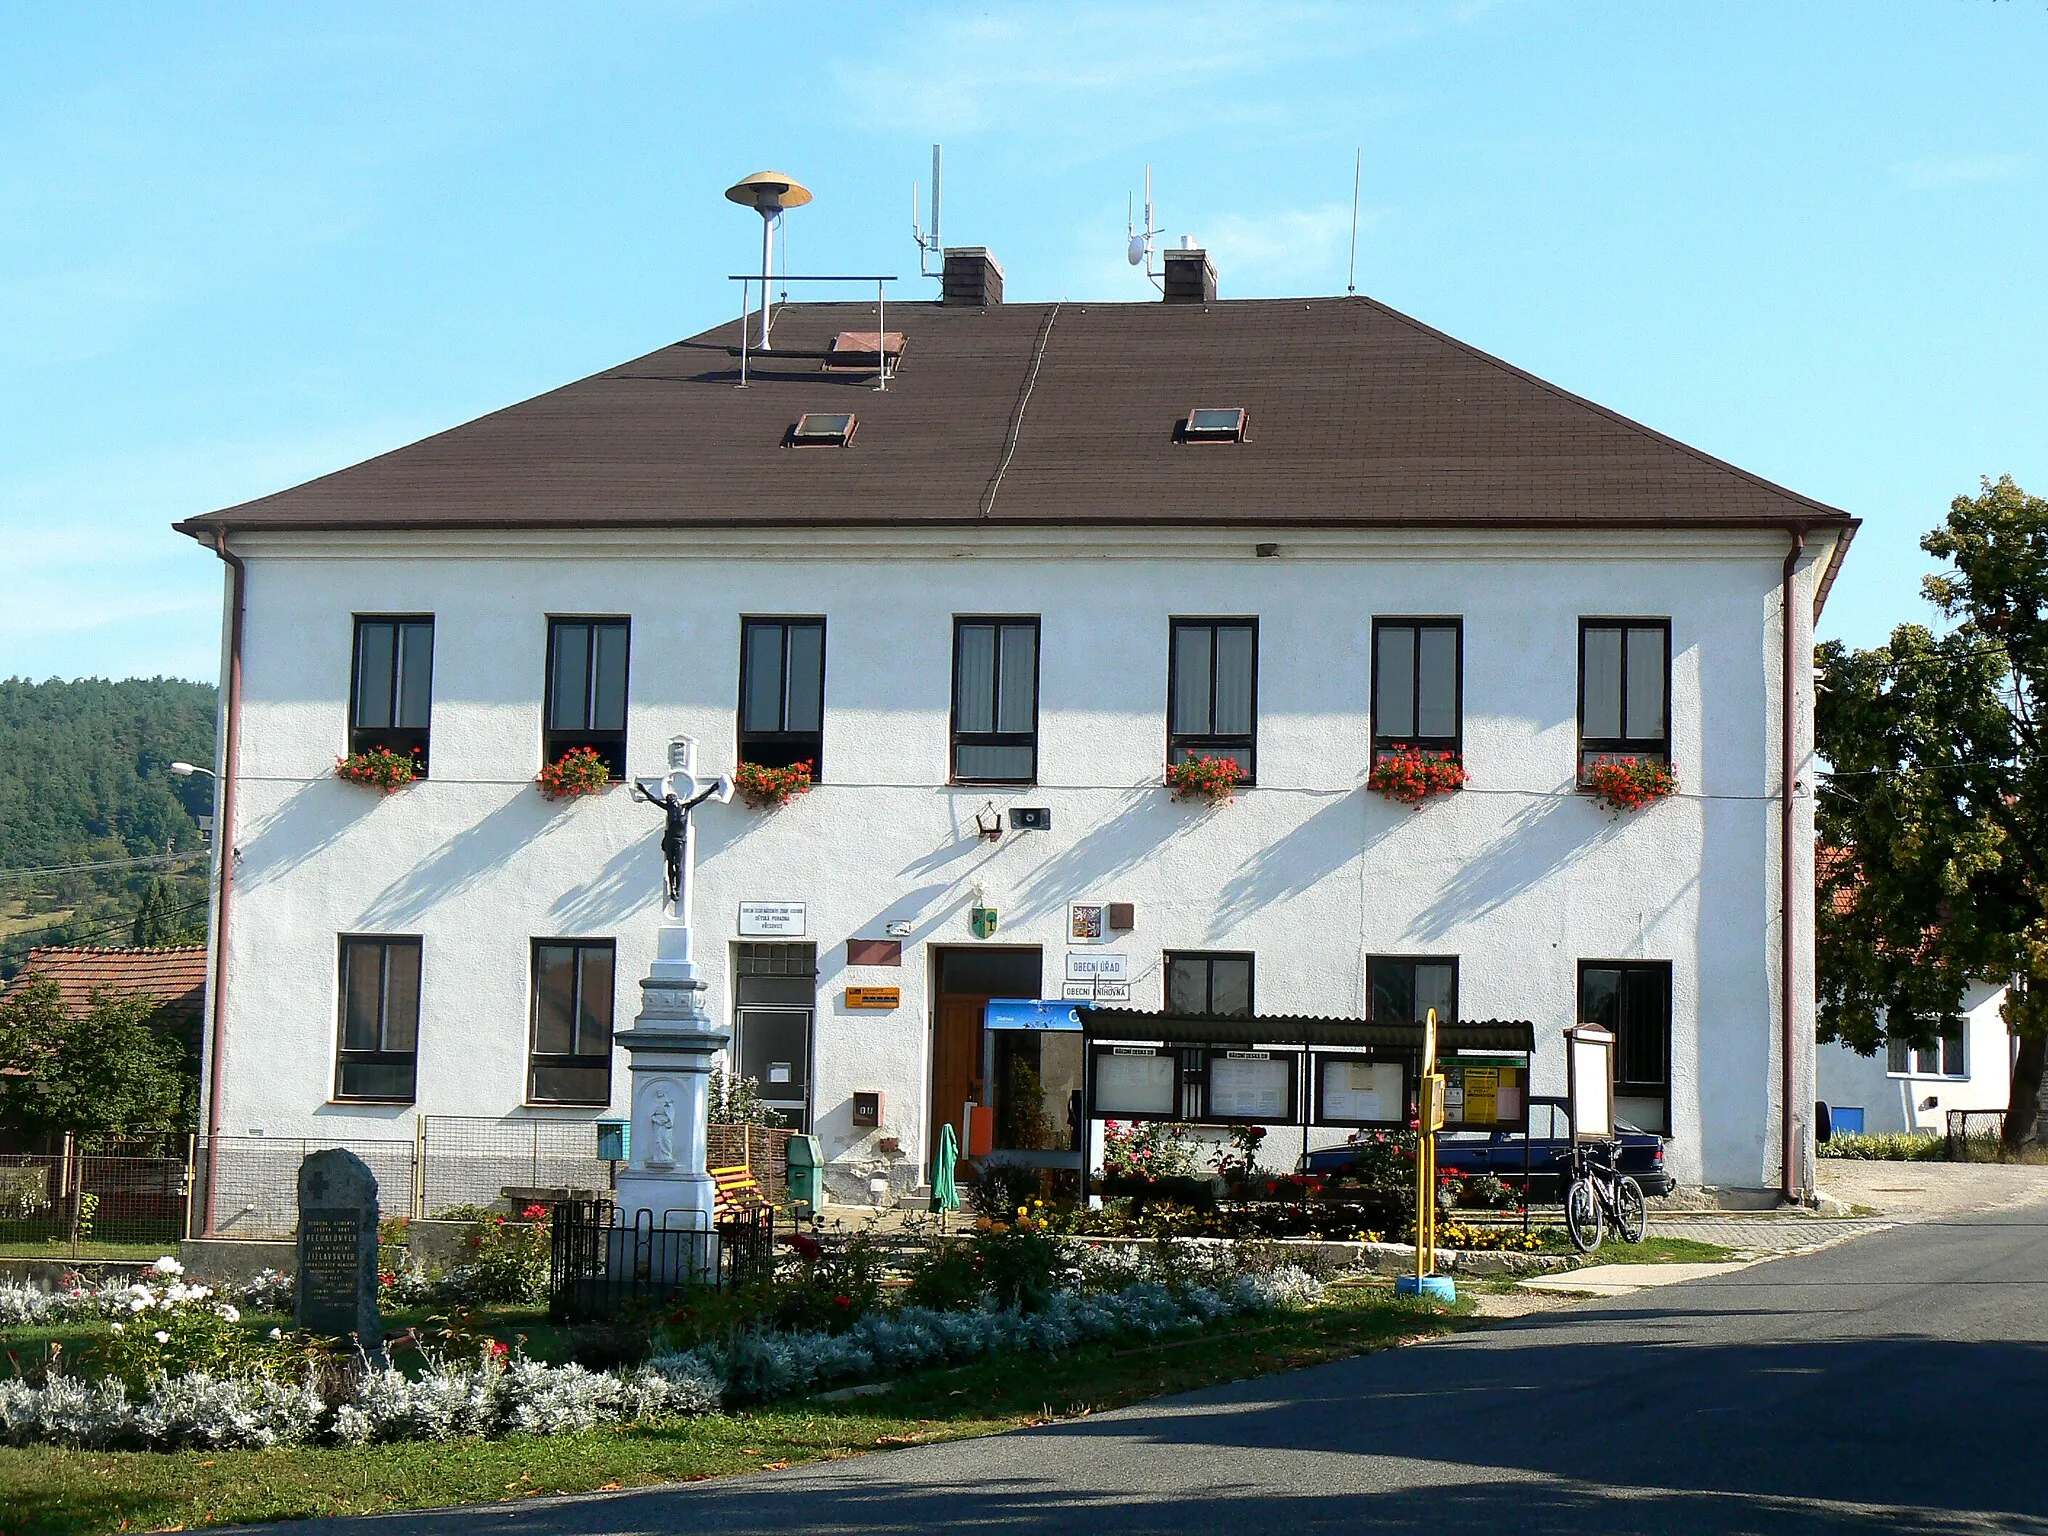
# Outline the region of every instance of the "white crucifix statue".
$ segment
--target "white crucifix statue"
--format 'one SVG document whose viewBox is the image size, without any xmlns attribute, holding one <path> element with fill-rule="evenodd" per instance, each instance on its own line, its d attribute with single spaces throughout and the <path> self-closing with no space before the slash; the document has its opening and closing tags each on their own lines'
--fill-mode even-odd
<svg viewBox="0 0 2048 1536">
<path fill-rule="evenodd" d="M 642 1005 L 632 1027 L 616 1037 L 628 1053 L 632 1090 L 631 1160 L 618 1176 L 616 1198 L 622 1228 L 614 1231 L 612 1264 L 629 1263 L 656 1280 L 677 1280 L 704 1273 L 715 1258 L 713 1223 L 716 1187 L 707 1171 L 708 1075 L 731 1036 L 716 1025 L 705 1005 L 705 985 L 693 963 L 690 926 L 694 841 L 692 811 L 709 800 L 727 804 L 733 792 L 730 778 L 700 779 L 695 770 L 696 742 L 685 735 L 671 740 L 667 774 L 633 781 L 633 797 L 661 808 L 666 816 L 661 844 L 666 876 L 664 897 L 674 919 L 657 930 L 657 955 L 642 985 Z"/>
</svg>

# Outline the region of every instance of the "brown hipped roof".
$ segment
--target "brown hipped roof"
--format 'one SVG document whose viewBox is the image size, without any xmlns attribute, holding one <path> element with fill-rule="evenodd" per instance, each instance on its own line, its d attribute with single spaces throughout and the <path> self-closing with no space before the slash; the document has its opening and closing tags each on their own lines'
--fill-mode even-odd
<svg viewBox="0 0 2048 1536">
<path fill-rule="evenodd" d="M 141 994 L 196 1020 L 203 1010 L 207 952 L 205 945 L 145 948 L 31 947 L 23 967 L 9 987 L 10 991 L 39 979 L 56 982 L 66 1013 L 76 1016 L 85 1013 L 94 992 L 123 996 Z"/>
<path fill-rule="evenodd" d="M 348 469 L 178 525 L 182 531 L 972 525 L 1298 527 L 1855 527 L 1850 517 L 1592 404 L 1364 297 L 1177 304 L 889 305 L 888 324 L 906 337 L 899 373 L 878 393 L 870 376 L 824 371 L 823 355 L 838 332 L 873 327 L 873 304 L 794 305 L 776 313 L 773 355 L 754 354 L 740 390 L 737 321 Z M 1196 406 L 1246 407 L 1250 440 L 1240 444 L 1181 444 L 1175 426 Z M 848 447 L 785 447 L 789 427 L 806 411 L 855 411 L 859 437 Z"/>
</svg>

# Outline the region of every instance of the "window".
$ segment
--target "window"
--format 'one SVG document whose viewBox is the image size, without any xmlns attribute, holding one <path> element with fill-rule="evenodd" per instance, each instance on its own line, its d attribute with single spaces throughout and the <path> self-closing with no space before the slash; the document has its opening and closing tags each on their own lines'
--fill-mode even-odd
<svg viewBox="0 0 2048 1536">
<path fill-rule="evenodd" d="M 1668 1135 L 1672 992 L 1670 963 L 1583 961 L 1579 970 L 1579 1019 L 1610 1031 L 1617 1037 L 1613 1052 L 1616 1119 L 1639 1130 Z"/>
<path fill-rule="evenodd" d="M 956 618 L 954 664 L 951 775 L 957 783 L 1035 783 L 1036 761 L 1039 620 L 1035 618 Z"/>
<path fill-rule="evenodd" d="M 857 417 L 850 413 L 806 413 L 799 418 L 790 431 L 789 442 L 794 446 L 848 446 L 857 432 Z"/>
<path fill-rule="evenodd" d="M 1430 619 L 1386 618 L 1373 621 L 1374 670 L 1372 692 L 1374 762 L 1401 746 L 1436 753 L 1461 751 L 1462 626 L 1458 618 Z"/>
<path fill-rule="evenodd" d="M 1669 760 L 1669 701 L 1670 621 L 1661 619 L 1626 620 L 1582 619 L 1580 631 L 1580 776 L 1598 763 L 1631 756 Z"/>
<path fill-rule="evenodd" d="M 349 751 L 352 755 L 382 748 L 413 757 L 418 775 L 427 774 L 432 683 L 433 617 L 416 617 L 360 617 L 356 618 L 351 695 Z"/>
<path fill-rule="evenodd" d="M 528 1102 L 606 1105 L 611 1099 L 614 946 L 611 940 L 536 940 L 533 945 L 533 1019 Z"/>
<path fill-rule="evenodd" d="M 765 767 L 782 767 L 809 761 L 814 778 L 822 777 L 822 724 L 825 624 L 823 619 L 744 619 L 742 625 L 739 715 L 739 759 Z"/>
<path fill-rule="evenodd" d="M 814 944 L 742 943 L 735 946 L 735 1037 L 731 1051 L 737 1077 L 754 1079 L 763 1104 L 775 1111 L 780 1125 L 800 1131 L 808 1130 L 810 1111 L 809 1073 L 816 1004 L 816 949 Z"/>
<path fill-rule="evenodd" d="M 1913 1047 L 1902 1041 L 1889 1041 L 1887 1048 L 1887 1070 L 1893 1075 L 1964 1077 L 1968 1075 L 1962 1030 L 1958 1028 L 1953 1032 L 1942 1035 L 1936 1045 L 1931 1047 Z"/>
<path fill-rule="evenodd" d="M 1242 771 L 1244 783 L 1253 783 L 1255 771 L 1257 624 L 1255 619 L 1173 619 L 1170 626 L 1168 762 L 1177 763 L 1197 756 L 1233 759 Z"/>
<path fill-rule="evenodd" d="M 1367 962 L 1367 981 L 1370 998 L 1369 1016 L 1373 1022 L 1418 1023 L 1426 1021 L 1428 1010 L 1435 1008 L 1440 1023 L 1457 1020 L 1458 963 L 1455 957 L 1443 959 L 1369 956 Z"/>
<path fill-rule="evenodd" d="M 625 619 L 563 619 L 549 620 L 544 757 L 550 764 L 572 749 L 588 746 L 598 752 L 614 781 L 623 777 L 625 765 L 629 624 Z"/>
<path fill-rule="evenodd" d="M 1247 412 L 1241 408 L 1197 408 L 1190 411 L 1182 424 L 1181 436 L 1186 443 L 1243 442 L 1248 420 Z"/>
<path fill-rule="evenodd" d="M 1185 1016 L 1200 1015 L 1249 1018 L 1253 1011 L 1253 955 L 1242 953 L 1169 953 L 1165 955 L 1166 1012 Z"/>
<path fill-rule="evenodd" d="M 339 1040 L 335 1093 L 337 1099 L 408 1103 L 414 1100 L 421 969 L 421 941 L 417 938 L 343 937 L 340 942 Z"/>
</svg>

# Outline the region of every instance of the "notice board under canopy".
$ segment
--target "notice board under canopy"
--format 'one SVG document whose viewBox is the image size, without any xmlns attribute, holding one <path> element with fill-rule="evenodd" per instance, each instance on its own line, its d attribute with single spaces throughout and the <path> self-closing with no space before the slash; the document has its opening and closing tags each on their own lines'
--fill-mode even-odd
<svg viewBox="0 0 2048 1536">
<path fill-rule="evenodd" d="M 1085 1097 L 1089 1119 L 1154 1120 L 1220 1125 L 1253 1123 L 1350 1128 L 1404 1128 L 1412 1123 L 1425 1031 L 1423 1024 L 1304 1016 L 1220 1017 L 1081 1005 L 1078 1009 L 1086 1046 Z M 1533 1023 L 1494 1020 L 1438 1024 L 1438 1069 L 1446 1076 L 1446 1130 L 1526 1132 Z"/>
</svg>

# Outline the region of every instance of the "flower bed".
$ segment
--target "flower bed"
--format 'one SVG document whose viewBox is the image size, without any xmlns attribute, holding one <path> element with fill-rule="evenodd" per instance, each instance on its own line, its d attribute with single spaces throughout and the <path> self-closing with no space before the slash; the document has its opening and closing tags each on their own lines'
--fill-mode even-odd
<svg viewBox="0 0 2048 1536">
<path fill-rule="evenodd" d="M 1669 797 L 1677 792 L 1678 784 L 1674 770 L 1668 764 L 1654 759 L 1626 757 L 1592 765 L 1585 774 L 1584 786 L 1613 811 L 1633 811 Z"/>
<path fill-rule="evenodd" d="M 1390 799 L 1419 808 L 1429 798 L 1458 791 L 1468 782 L 1469 776 L 1456 752 L 1424 753 L 1413 747 L 1401 747 L 1375 763 L 1367 776 L 1367 788 Z"/>
<path fill-rule="evenodd" d="M 566 752 L 554 762 L 543 767 L 537 776 L 536 782 L 542 794 L 552 801 L 600 793 L 608 789 L 613 781 L 608 768 L 596 748 L 578 747 Z"/>
<path fill-rule="evenodd" d="M 872 1311 L 835 1330 L 740 1330 L 625 1370 L 598 1371 L 525 1359 L 488 1344 L 472 1362 L 432 1359 L 416 1379 L 388 1366 L 362 1364 L 337 1392 L 333 1372 L 292 1380 L 278 1375 L 158 1374 L 135 1394 L 122 1380 L 51 1376 L 43 1385 L 0 1380 L 0 1442 L 159 1450 L 452 1439 L 459 1436 L 556 1435 L 610 1423 L 689 1416 L 849 1382 L 1011 1352 L 1055 1354 L 1095 1340 L 1156 1334 L 1313 1301 L 1319 1287 L 1299 1270 L 1282 1269 L 1259 1275 L 1214 1273 L 1207 1283 L 1172 1284 L 1148 1277 L 1101 1295 L 1063 1288 L 1038 1306 L 944 1310 L 912 1305 Z"/>
<path fill-rule="evenodd" d="M 768 767 L 746 762 L 736 765 L 733 774 L 734 786 L 745 802 L 754 809 L 777 808 L 810 791 L 814 783 L 812 764 L 807 760 L 779 768 Z"/>
<path fill-rule="evenodd" d="M 1165 767 L 1164 782 L 1177 801 L 1200 799 L 1212 805 L 1228 804 L 1234 799 L 1234 792 L 1244 779 L 1244 769 L 1232 759 L 1195 754 Z"/>
<path fill-rule="evenodd" d="M 401 754 L 379 746 L 370 751 L 337 757 L 335 775 L 345 781 L 377 789 L 386 796 L 410 784 L 421 775 L 416 755 Z"/>
</svg>

